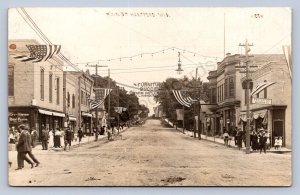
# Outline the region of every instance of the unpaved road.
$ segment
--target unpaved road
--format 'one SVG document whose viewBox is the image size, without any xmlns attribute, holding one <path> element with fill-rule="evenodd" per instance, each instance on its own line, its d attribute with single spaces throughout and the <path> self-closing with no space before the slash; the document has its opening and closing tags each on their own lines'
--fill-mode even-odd
<svg viewBox="0 0 300 195">
<path fill-rule="evenodd" d="M 9 181 L 11 185 L 32 186 L 40 185 L 45 186 L 167 186 L 171 185 L 180 186 L 263 186 L 269 185 L 274 186 L 284 185 L 287 186 L 291 184 L 291 154 L 274 154 L 270 153 L 264 154 L 255 153 L 246 155 L 243 151 L 230 148 L 226 148 L 222 145 L 213 143 L 203 140 L 198 140 L 187 136 L 173 129 L 162 127 L 159 120 L 148 120 L 143 127 L 134 127 L 129 129 L 123 133 L 122 137 L 116 137 L 114 141 L 101 140 L 75 148 L 68 152 L 60 151 L 52 151 L 34 150 L 34 153 L 41 163 L 39 167 L 32 169 L 26 164 L 24 169 L 16 171 L 16 152 L 9 152 L 9 158 L 13 161 L 13 165 L 9 170 Z"/>
</svg>

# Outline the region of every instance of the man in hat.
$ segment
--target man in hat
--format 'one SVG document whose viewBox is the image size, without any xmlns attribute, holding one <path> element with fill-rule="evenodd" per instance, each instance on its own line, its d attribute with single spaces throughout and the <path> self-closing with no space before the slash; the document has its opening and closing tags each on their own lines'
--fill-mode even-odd
<svg viewBox="0 0 300 195">
<path fill-rule="evenodd" d="M 34 163 L 26 156 L 27 152 L 31 151 L 31 141 L 29 132 L 26 130 L 24 129 L 26 128 L 25 125 L 20 125 L 18 129 L 18 130 L 20 133 L 20 137 L 18 142 L 16 146 L 17 152 L 18 152 L 17 156 L 18 168 L 15 170 L 19 170 L 23 168 L 24 166 L 24 159 L 27 163 L 31 164 L 31 168 L 35 167 L 34 166 Z"/>
</svg>

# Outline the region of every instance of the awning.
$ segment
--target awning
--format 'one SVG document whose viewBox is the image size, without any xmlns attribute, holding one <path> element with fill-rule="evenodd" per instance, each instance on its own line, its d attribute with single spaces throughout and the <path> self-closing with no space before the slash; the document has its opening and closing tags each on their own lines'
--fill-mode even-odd
<svg viewBox="0 0 300 195">
<path fill-rule="evenodd" d="M 92 117 L 92 114 L 84 112 L 82 112 L 82 116 L 91 117 Z"/>
<path fill-rule="evenodd" d="M 260 117 L 261 118 L 265 118 L 267 111 L 268 110 L 259 110 L 261 111 L 256 111 L 251 114 L 253 114 L 253 118 L 256 119 Z"/>
<path fill-rule="evenodd" d="M 63 113 L 53 112 L 53 116 L 64 117 L 65 117 L 65 114 Z"/>
<path fill-rule="evenodd" d="M 76 121 L 76 117 L 70 116 L 69 117 L 69 121 Z"/>
<path fill-rule="evenodd" d="M 52 115 L 52 112 L 46 110 L 40 109 L 38 109 L 39 113 L 47 115 Z"/>
</svg>

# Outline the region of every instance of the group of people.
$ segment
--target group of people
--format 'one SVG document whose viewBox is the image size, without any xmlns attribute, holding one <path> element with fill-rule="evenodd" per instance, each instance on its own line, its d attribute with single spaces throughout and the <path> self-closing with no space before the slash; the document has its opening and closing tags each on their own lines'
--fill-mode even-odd
<svg viewBox="0 0 300 195">
<path fill-rule="evenodd" d="M 262 128 L 258 130 L 252 130 L 250 134 L 250 145 L 253 151 L 258 151 L 266 153 L 266 150 L 271 148 L 270 135 L 267 131 Z M 233 138 L 234 139 L 235 145 L 240 149 L 242 148 L 243 142 L 245 147 L 246 143 L 246 134 L 245 130 L 241 130 L 236 127 L 233 131 L 229 132 L 227 132 L 224 128 L 223 140 L 224 138 L 224 144 L 228 147 L 230 147 L 230 142 Z M 277 137 L 276 136 L 274 145 L 276 150 L 282 146 L 282 139 L 281 137 Z"/>
<path fill-rule="evenodd" d="M 42 146 L 43 150 L 48 150 L 48 145 L 50 145 L 50 147 L 59 148 L 64 148 L 65 151 L 67 148 L 68 147 L 70 151 L 71 143 L 74 139 L 74 133 L 70 128 L 66 128 L 65 131 L 59 128 L 58 127 L 55 131 L 51 130 L 49 131 L 43 127 L 42 132 L 41 138 L 42 142 Z M 78 131 L 79 142 L 81 142 L 82 136 L 83 138 L 83 133 L 80 127 Z"/>
<path fill-rule="evenodd" d="M 12 128 L 12 130 L 10 130 L 9 139 L 9 143 L 13 143 L 16 144 L 17 153 L 17 160 L 18 168 L 15 170 L 19 170 L 24 168 L 24 160 L 29 164 L 30 164 L 32 169 L 33 168 L 39 166 L 40 163 L 36 158 L 32 152 L 32 147 L 36 146 L 35 145 L 35 140 L 37 137 L 37 133 L 35 129 L 33 129 L 30 133 L 29 131 L 29 127 L 25 125 L 21 125 L 16 129 Z"/>
</svg>

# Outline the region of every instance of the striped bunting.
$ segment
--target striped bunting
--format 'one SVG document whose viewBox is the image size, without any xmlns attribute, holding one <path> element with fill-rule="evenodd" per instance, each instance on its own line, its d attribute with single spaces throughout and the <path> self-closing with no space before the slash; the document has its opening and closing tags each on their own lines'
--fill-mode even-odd
<svg viewBox="0 0 300 195">
<path fill-rule="evenodd" d="M 55 55 L 58 55 L 61 49 L 61 45 L 26 45 L 30 53 L 30 56 L 26 55 L 14 55 L 14 58 L 20 61 L 25 62 L 31 62 L 35 63 L 43 61 L 46 61 L 51 58 Z"/>
<path fill-rule="evenodd" d="M 262 83 L 257 85 L 257 87 L 255 89 L 251 94 L 251 96 L 253 96 L 259 93 L 263 90 L 271 85 L 272 85 L 276 82 L 264 82 Z"/>
<path fill-rule="evenodd" d="M 93 109 L 94 109 L 100 106 L 100 101 L 97 101 L 92 99 L 88 99 L 88 100 L 90 104 L 90 108 Z"/>
<path fill-rule="evenodd" d="M 92 110 L 93 109 L 103 105 L 106 97 L 107 97 L 112 90 L 113 89 L 101 88 L 95 88 L 95 96 L 96 96 L 95 100 L 92 100 L 95 102 L 90 102 L 90 106 Z"/>
<path fill-rule="evenodd" d="M 178 90 L 172 90 L 173 93 L 176 99 L 180 104 L 184 106 L 189 107 L 195 102 L 198 100 L 193 100 L 191 97 L 186 94 L 183 94 L 182 91 Z"/>
</svg>

